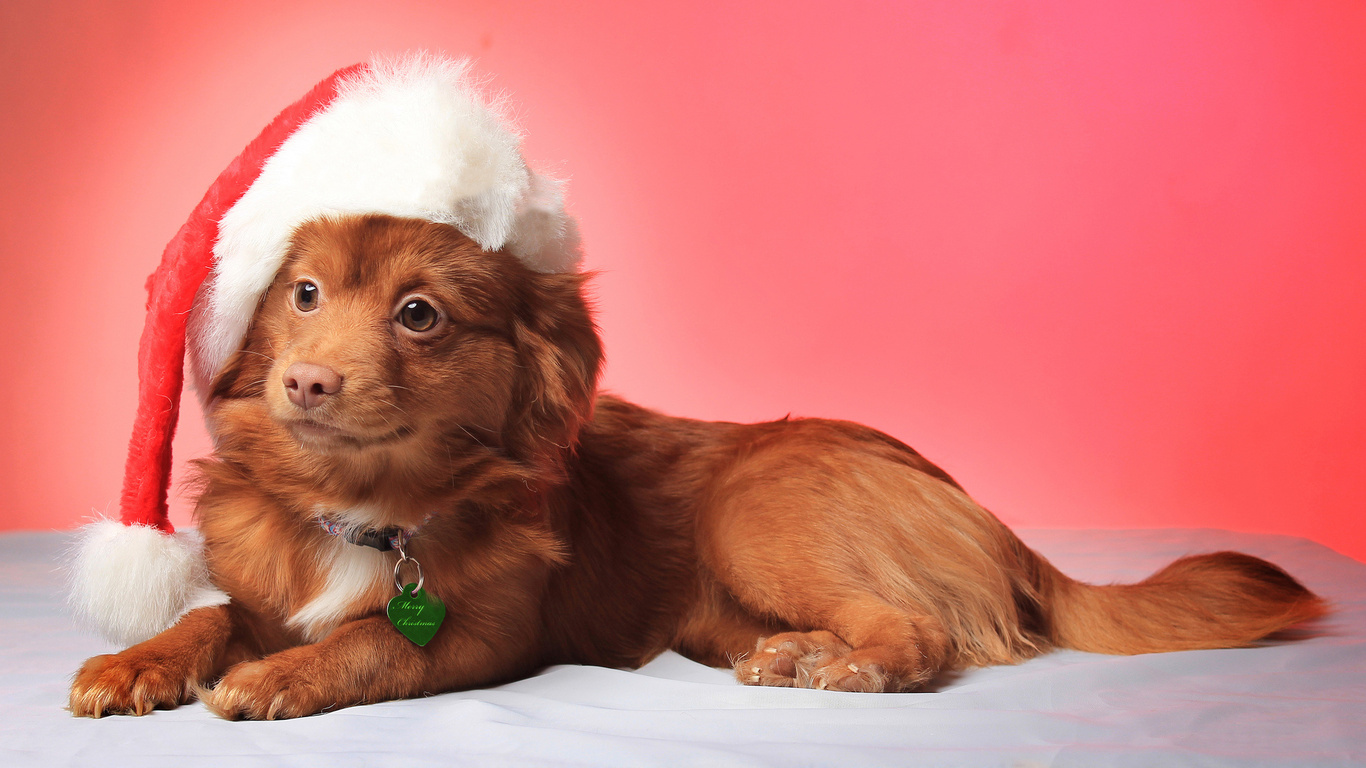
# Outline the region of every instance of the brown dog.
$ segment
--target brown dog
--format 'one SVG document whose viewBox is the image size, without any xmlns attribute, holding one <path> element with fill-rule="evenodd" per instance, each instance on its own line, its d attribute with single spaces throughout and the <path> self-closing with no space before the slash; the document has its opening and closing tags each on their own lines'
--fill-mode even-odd
<svg viewBox="0 0 1366 768">
<path fill-rule="evenodd" d="M 119 654 L 91 658 L 75 677 L 69 705 L 76 715 L 139 714 L 199 697 L 224 718 L 279 718 L 508 680 L 557 662 L 635 667 L 670 647 L 706 664 L 733 666 L 740 682 L 857 691 L 901 691 L 919 688 L 943 669 L 1019 662 L 1054 647 L 1123 654 L 1242 645 L 1325 612 L 1324 603 L 1276 566 L 1231 552 L 1184 558 L 1137 585 L 1098 587 L 1072 581 L 1028 548 L 941 470 L 892 437 L 853 423 L 812 419 L 745 425 L 674 419 L 595 392 L 601 350 L 578 275 L 536 273 L 502 252 L 487 253 L 449 225 L 375 215 L 316 220 L 301 228 L 238 353 L 213 383 L 215 457 L 199 463 L 205 485 L 196 510 L 214 583 L 232 598 L 226 605 L 191 610 L 167 631 Z M 445 602 L 447 619 L 425 648 L 408 641 L 385 617 L 397 556 L 328 533 L 319 520 L 347 532 L 407 530 L 406 553 L 422 565 L 426 591 Z"/>
</svg>

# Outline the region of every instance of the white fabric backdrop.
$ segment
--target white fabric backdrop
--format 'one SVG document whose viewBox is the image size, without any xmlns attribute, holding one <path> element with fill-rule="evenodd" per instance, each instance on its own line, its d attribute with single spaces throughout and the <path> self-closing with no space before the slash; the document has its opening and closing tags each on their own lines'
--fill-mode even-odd
<svg viewBox="0 0 1366 768">
<path fill-rule="evenodd" d="M 726 671 L 704 667 L 669 652 L 638 671 L 565 666 L 498 688 L 346 709 L 294 721 L 223 722 L 197 703 L 143 717 L 73 718 L 64 708 L 70 676 L 86 657 L 112 648 L 74 626 L 64 611 L 59 560 L 64 533 L 0 535 L 0 766 L 428 766 L 1272 766 L 1366 765 L 1366 565 L 1306 540 L 1209 530 L 1159 531 L 1024 531 L 1023 538 L 1071 575 L 1099 582 L 1138 580 L 1181 554 L 1232 548 L 1271 558 L 1335 604 L 1335 614 L 1304 638 L 1247 649 L 1116 657 L 1063 651 L 1016 666 L 967 671 L 931 694 L 856 694 L 739 686 Z"/>
</svg>

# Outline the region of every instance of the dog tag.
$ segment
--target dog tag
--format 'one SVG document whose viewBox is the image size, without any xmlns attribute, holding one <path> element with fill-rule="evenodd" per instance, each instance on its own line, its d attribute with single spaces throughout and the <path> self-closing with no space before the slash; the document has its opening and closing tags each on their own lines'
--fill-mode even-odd
<svg viewBox="0 0 1366 768">
<path fill-rule="evenodd" d="M 443 622 L 446 611 L 444 604 L 440 599 L 427 593 L 415 584 L 407 584 L 401 593 L 390 600 L 387 606 L 387 616 L 390 622 L 406 637 L 419 646 L 425 646 L 434 636 Z"/>
</svg>

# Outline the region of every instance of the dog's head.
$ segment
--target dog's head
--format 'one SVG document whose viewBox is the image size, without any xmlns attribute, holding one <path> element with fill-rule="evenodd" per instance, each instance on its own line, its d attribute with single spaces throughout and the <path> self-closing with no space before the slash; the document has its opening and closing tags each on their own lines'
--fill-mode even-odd
<svg viewBox="0 0 1366 768">
<path fill-rule="evenodd" d="M 557 471 L 590 413 L 601 359 L 600 344 L 582 293 L 583 275 L 537 273 L 506 253 L 488 253 L 450 225 L 367 214 L 315 220 L 297 229 L 285 261 L 258 308 L 243 345 L 213 381 L 210 425 L 220 452 L 251 452 L 268 444 L 300 467 L 324 466 L 363 478 L 397 473 L 418 488 L 424 483 L 450 484 L 450 472 L 468 471 L 471 460 L 511 463 L 541 478 Z"/>
</svg>

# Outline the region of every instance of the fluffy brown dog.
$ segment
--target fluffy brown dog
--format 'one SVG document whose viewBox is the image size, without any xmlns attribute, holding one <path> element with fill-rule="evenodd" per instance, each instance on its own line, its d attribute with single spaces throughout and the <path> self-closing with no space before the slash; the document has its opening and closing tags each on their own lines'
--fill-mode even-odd
<svg viewBox="0 0 1366 768">
<path fill-rule="evenodd" d="M 578 275 L 535 273 L 504 253 L 487 253 L 448 225 L 378 216 L 316 220 L 300 229 L 242 347 L 213 385 L 216 456 L 198 464 L 205 480 L 197 511 L 213 581 L 232 598 L 227 605 L 191 610 L 166 632 L 116 655 L 92 657 L 76 676 L 69 703 L 75 715 L 139 714 L 199 697 L 224 718 L 283 718 L 338 707 L 495 683 L 559 662 L 635 667 L 669 647 L 710 665 L 733 665 L 740 682 L 857 691 L 904 691 L 922 686 L 940 670 L 1018 662 L 1057 646 L 1120 654 L 1242 645 L 1325 612 L 1324 603 L 1275 565 L 1230 552 L 1184 558 L 1137 585 L 1098 587 L 1072 581 L 1027 547 L 941 470 L 892 437 L 853 423 L 812 419 L 743 425 L 671 418 L 595 392 L 601 350 Z M 414 531 L 406 551 L 423 565 L 426 589 L 447 605 L 446 622 L 425 648 L 408 641 L 385 617 L 397 554 L 356 545 L 321 528 L 320 518 L 339 528 Z"/>
</svg>

